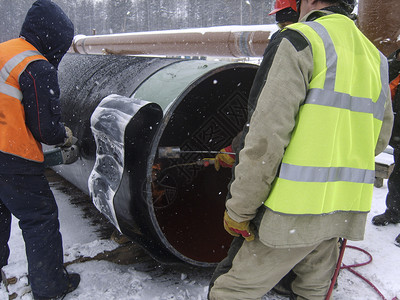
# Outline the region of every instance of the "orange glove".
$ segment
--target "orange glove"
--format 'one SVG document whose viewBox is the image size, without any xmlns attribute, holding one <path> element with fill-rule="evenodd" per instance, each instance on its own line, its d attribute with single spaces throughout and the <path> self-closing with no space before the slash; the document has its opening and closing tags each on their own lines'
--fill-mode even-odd
<svg viewBox="0 0 400 300">
<path fill-rule="evenodd" d="M 238 237 L 241 235 L 246 241 L 250 241 L 254 240 L 254 234 L 250 228 L 250 221 L 238 222 L 237 222 L 230 218 L 230 217 L 227 212 L 228 211 L 225 211 L 224 216 L 224 227 L 227 232 L 233 236 Z"/>
<path fill-rule="evenodd" d="M 220 153 L 221 154 L 217 154 L 215 158 L 215 163 L 214 165 L 216 170 L 219 171 L 219 170 L 221 166 L 225 168 L 230 167 L 228 168 L 232 168 L 232 167 L 235 162 L 235 156 L 234 154 L 230 154 Z M 221 152 L 233 152 L 232 145 L 229 146 L 224 148 L 219 151 Z"/>
</svg>

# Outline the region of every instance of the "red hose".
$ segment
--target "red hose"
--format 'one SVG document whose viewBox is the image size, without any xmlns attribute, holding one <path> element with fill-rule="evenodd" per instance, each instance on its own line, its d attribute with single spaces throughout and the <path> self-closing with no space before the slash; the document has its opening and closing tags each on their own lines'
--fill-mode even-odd
<svg viewBox="0 0 400 300">
<path fill-rule="evenodd" d="M 328 293 L 325 299 L 329 300 L 330 297 L 339 272 L 339 269 L 346 269 L 348 270 L 363 280 L 373 288 L 379 295 L 383 300 L 387 300 L 384 296 L 379 290 L 372 282 L 356 271 L 352 269 L 352 268 L 364 266 L 370 263 L 373 259 L 371 254 L 365 250 L 358 247 L 348 245 L 346 246 L 347 239 L 343 239 L 343 240 L 339 257 L 334 276 L 333 276 L 331 285 L 329 289 Z M 341 263 L 343 258 L 345 248 L 349 248 L 357 250 L 362 252 L 366 254 L 369 258 L 369 260 L 365 262 L 351 265 L 347 265 L 343 264 L 340 268 L 337 266 L 341 265 Z M 399 300 L 396 296 L 391 300 Z"/>
<path fill-rule="evenodd" d="M 339 256 L 335 271 L 333 277 L 331 281 L 331 285 L 330 286 L 327 294 L 325 300 L 329 300 L 333 291 L 334 286 L 336 282 L 339 272 L 341 268 L 341 264 L 344 254 L 345 249 L 346 247 L 347 239 L 343 239 L 341 244 Z"/>
</svg>

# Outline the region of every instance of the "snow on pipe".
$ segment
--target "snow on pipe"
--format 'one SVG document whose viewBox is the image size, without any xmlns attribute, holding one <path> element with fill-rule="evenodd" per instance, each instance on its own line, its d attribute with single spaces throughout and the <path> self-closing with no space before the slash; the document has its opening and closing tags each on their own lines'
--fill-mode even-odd
<svg viewBox="0 0 400 300">
<path fill-rule="evenodd" d="M 99 35 L 89 36 L 79 35 L 75 37 L 70 50 L 72 52 L 83 54 L 107 54 L 130 55 L 196 56 L 233 57 L 262 57 L 269 40 L 271 34 L 279 28 L 275 25 L 258 25 L 256 26 L 233 26 L 204 28 L 181 30 L 173 30 L 129 33 L 121 34 Z"/>
<path fill-rule="evenodd" d="M 64 122 L 78 138 L 81 157 L 73 164 L 53 167 L 59 174 L 91 196 L 96 206 L 120 231 L 139 244 L 159 261 L 168 263 L 185 262 L 199 266 L 211 266 L 225 258 L 232 237 L 224 231 L 222 222 L 225 200 L 231 175 L 231 169 L 215 170 L 214 166 L 195 164 L 200 159 L 216 156 L 202 152 L 221 149 L 228 145 L 247 122 L 247 99 L 258 66 L 246 63 L 125 56 L 66 54 L 59 67 L 59 76 Z M 183 152 L 176 158 L 167 158 L 157 153 L 161 147 L 179 147 Z"/>
</svg>

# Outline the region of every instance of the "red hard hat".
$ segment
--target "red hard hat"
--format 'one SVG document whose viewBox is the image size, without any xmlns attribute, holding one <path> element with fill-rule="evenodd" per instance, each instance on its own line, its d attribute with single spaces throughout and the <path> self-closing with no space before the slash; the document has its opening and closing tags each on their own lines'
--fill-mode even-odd
<svg viewBox="0 0 400 300">
<path fill-rule="evenodd" d="M 297 12 L 297 9 L 296 0 L 276 0 L 274 8 L 269 14 L 270 15 L 272 15 L 283 9 L 288 8 L 292 8 L 293 10 Z"/>
</svg>

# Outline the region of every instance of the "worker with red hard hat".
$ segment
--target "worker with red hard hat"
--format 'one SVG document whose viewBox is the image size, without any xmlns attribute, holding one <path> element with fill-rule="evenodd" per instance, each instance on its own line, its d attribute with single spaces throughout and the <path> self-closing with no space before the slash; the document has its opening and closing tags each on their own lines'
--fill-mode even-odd
<svg viewBox="0 0 400 300">
<path fill-rule="evenodd" d="M 209 300 L 251 300 L 260 299 L 268 292 L 292 269 L 296 276 L 290 284 L 290 300 L 323 300 L 329 298 L 332 280 L 339 257 L 338 239 L 363 240 L 367 215 L 371 208 L 374 178 L 375 156 L 386 148 L 392 131 L 393 117 L 389 88 L 387 59 L 358 29 L 351 18 L 356 0 L 297 0 L 298 22 L 286 27 L 268 45 L 249 94 L 249 114 L 228 192 L 222 224 L 228 233 L 236 237 L 235 241 L 242 241 L 230 246 L 228 255 L 217 267 L 219 273 L 213 276 L 209 291 Z"/>
<path fill-rule="evenodd" d="M 274 8 L 269 14 L 269 15 L 273 15 L 275 14 L 277 24 L 279 27 L 281 29 L 290 24 L 294 23 L 298 21 L 298 17 L 296 0 L 276 0 Z"/>
</svg>

